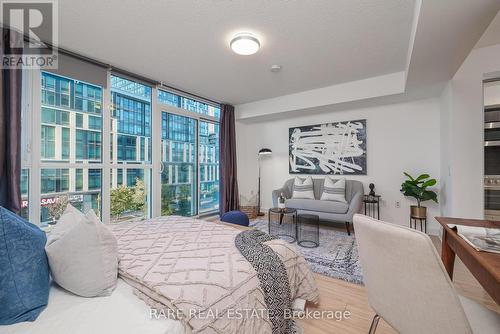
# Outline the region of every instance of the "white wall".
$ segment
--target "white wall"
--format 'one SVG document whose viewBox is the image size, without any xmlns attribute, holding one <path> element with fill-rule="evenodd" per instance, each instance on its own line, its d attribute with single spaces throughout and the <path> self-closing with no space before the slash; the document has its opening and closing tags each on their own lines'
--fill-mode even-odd
<svg viewBox="0 0 500 334">
<path fill-rule="evenodd" d="M 441 96 L 440 101 L 440 158 L 441 162 L 440 167 L 440 200 L 441 216 L 451 216 L 450 208 L 447 204 L 452 202 L 452 191 L 451 174 L 449 161 L 451 155 L 449 151 L 450 141 L 450 124 L 449 120 L 451 111 L 451 85 L 447 84 Z"/>
<path fill-rule="evenodd" d="M 363 181 L 367 193 L 368 184 L 372 182 L 376 184 L 376 192 L 382 195 L 381 218 L 388 221 L 403 225 L 408 225 L 409 207 L 414 202 L 403 197 L 399 191 L 401 183 L 404 179 L 403 171 L 415 174 L 426 172 L 435 177 L 439 177 L 440 171 L 440 102 L 438 98 L 411 102 L 344 111 L 328 111 L 327 107 L 321 112 L 308 115 L 307 109 L 301 116 L 291 118 L 284 115 L 283 119 L 250 123 L 238 121 L 236 125 L 239 188 L 241 195 L 249 197 L 257 192 L 258 150 L 263 147 L 272 149 L 273 155 L 262 159 L 262 207 L 267 208 L 272 206 L 271 191 L 281 186 L 290 176 L 288 172 L 288 127 L 367 118 L 367 158 L 368 172 L 366 176 L 348 176 L 351 178 Z M 428 217 L 440 215 L 439 205 L 427 202 L 429 209 Z M 437 223 L 432 218 L 428 230 L 434 234 L 438 232 Z M 401 208 L 394 207 L 396 200 L 401 202 Z"/>
<path fill-rule="evenodd" d="M 456 217 L 483 218 L 484 201 L 483 196 L 483 156 L 484 152 L 483 141 L 484 122 L 483 107 L 483 86 L 482 82 L 485 77 L 500 76 L 500 44 L 489 47 L 474 49 L 464 62 L 451 81 L 441 97 L 442 106 L 441 113 L 442 130 L 442 136 L 448 139 L 442 143 L 442 151 L 448 154 L 442 156 L 441 178 L 445 177 L 449 179 L 448 183 L 454 186 L 444 188 L 444 195 L 446 199 L 443 206 L 443 212 Z"/>
<path fill-rule="evenodd" d="M 273 156 L 262 161 L 262 193 L 263 207 L 271 206 L 271 190 L 280 187 L 287 178 L 291 177 L 288 173 L 288 127 L 366 118 L 368 135 L 368 176 L 351 177 L 362 181 L 366 188 L 369 182 L 375 183 L 377 192 L 383 196 L 382 219 L 401 224 L 407 224 L 408 208 L 413 202 L 403 198 L 399 192 L 399 187 L 403 179 L 402 171 L 413 173 L 428 172 L 437 178 L 440 192 L 440 205 L 427 203 L 430 209 L 429 217 L 441 215 L 482 219 L 484 215 L 483 182 L 483 132 L 484 128 L 483 101 L 483 82 L 485 78 L 500 77 L 500 44 L 473 50 L 444 90 L 439 98 L 353 110 L 337 111 L 316 108 L 313 115 L 304 110 L 300 116 L 283 114 L 283 119 L 259 121 L 256 117 L 253 122 L 237 120 L 238 171 L 240 191 L 246 197 L 254 195 L 257 189 L 257 151 L 264 146 L 273 149 Z M 434 220 L 430 229 L 434 234 L 440 229 Z M 401 208 L 395 208 L 395 201 L 401 201 Z"/>
</svg>

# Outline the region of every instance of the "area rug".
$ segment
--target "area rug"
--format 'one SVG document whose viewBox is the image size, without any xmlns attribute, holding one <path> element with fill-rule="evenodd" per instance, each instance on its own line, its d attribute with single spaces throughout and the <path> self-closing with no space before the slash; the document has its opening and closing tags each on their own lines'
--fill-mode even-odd
<svg viewBox="0 0 500 334">
<path fill-rule="evenodd" d="M 346 233 L 327 226 L 320 226 L 319 237 L 319 246 L 315 248 L 305 248 L 295 244 L 298 250 L 309 264 L 312 271 L 320 274 L 358 284 L 363 284 L 362 270 L 359 261 L 356 242 L 353 234 L 350 236 Z M 267 220 L 256 219 L 250 222 L 250 226 L 268 233 L 268 224 Z"/>
</svg>

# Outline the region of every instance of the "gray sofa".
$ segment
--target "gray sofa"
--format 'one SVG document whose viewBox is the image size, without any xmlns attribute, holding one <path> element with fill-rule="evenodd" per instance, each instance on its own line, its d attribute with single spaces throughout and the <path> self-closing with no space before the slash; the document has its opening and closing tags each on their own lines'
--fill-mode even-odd
<svg viewBox="0 0 500 334">
<path fill-rule="evenodd" d="M 350 180 L 346 180 L 346 197 L 347 203 L 328 201 L 321 201 L 320 199 L 323 192 L 324 179 L 313 179 L 314 193 L 315 199 L 292 199 L 294 179 L 290 179 L 285 182 L 282 188 L 273 190 L 272 195 L 274 208 L 278 206 L 278 198 L 282 192 L 286 198 L 285 207 L 297 209 L 298 214 L 305 213 L 318 215 L 320 220 L 328 222 L 345 222 L 347 232 L 350 236 L 350 228 L 349 226 L 352 221 L 354 214 L 360 212 L 362 205 L 363 196 L 364 192 L 363 185 L 360 181 Z"/>
</svg>

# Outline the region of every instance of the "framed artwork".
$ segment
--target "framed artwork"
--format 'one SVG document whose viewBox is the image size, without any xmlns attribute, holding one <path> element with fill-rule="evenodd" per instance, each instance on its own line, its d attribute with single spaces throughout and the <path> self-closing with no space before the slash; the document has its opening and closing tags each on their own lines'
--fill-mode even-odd
<svg viewBox="0 0 500 334">
<path fill-rule="evenodd" d="M 361 120 L 338 122 L 289 128 L 289 173 L 294 174 L 329 174 L 352 175 L 367 175 L 366 128 L 366 119 Z"/>
</svg>

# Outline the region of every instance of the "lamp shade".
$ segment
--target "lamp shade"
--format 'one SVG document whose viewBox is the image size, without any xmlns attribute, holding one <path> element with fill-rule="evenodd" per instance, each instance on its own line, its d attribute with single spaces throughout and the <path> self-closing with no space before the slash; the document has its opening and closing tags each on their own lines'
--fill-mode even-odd
<svg viewBox="0 0 500 334">
<path fill-rule="evenodd" d="M 267 148 L 263 148 L 259 150 L 259 155 L 268 155 L 272 154 L 272 150 Z"/>
</svg>

